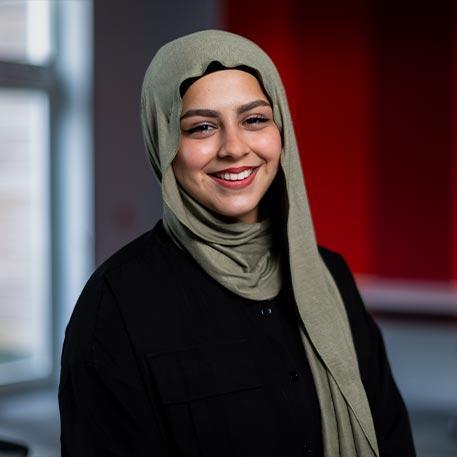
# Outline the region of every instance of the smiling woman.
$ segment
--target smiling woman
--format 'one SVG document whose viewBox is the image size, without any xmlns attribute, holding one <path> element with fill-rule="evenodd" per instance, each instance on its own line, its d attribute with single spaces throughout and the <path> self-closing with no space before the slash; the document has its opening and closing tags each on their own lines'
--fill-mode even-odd
<svg viewBox="0 0 457 457">
<path fill-rule="evenodd" d="M 164 217 L 155 227 L 118 251 L 94 272 L 80 296 L 67 329 L 63 352 L 59 399 L 61 415 L 63 456 L 155 456 L 178 457 L 306 456 L 345 457 L 415 456 L 407 412 L 393 379 L 378 326 L 367 313 L 351 273 L 342 256 L 316 244 L 295 136 L 284 89 L 274 64 L 258 46 L 240 36 L 214 30 L 195 33 L 169 43 L 161 48 L 146 71 L 142 89 L 142 125 L 147 153 L 162 190 Z"/>
</svg>

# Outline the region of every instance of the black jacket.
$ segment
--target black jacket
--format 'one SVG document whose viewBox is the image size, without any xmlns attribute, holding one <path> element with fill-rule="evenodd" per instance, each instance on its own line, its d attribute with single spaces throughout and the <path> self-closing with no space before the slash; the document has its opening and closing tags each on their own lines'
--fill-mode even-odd
<svg viewBox="0 0 457 457">
<path fill-rule="evenodd" d="M 121 249 L 95 271 L 81 293 L 67 328 L 63 350 L 59 396 L 62 456 L 190 457 L 320 455 L 320 435 L 306 436 L 319 421 L 319 412 L 309 370 L 297 334 L 286 341 L 274 338 L 275 329 L 292 321 L 283 313 L 280 325 L 271 319 L 271 330 L 260 333 L 246 311 L 251 305 L 220 285 L 202 270 L 191 257 L 176 247 L 165 231 L 161 221 L 156 226 Z M 319 252 L 335 280 L 344 301 L 350 323 L 362 378 L 372 412 L 381 456 L 415 456 L 407 412 L 392 376 L 379 329 L 365 308 L 351 273 L 342 256 L 320 246 Z M 263 316 L 271 314 L 271 308 L 260 304 L 258 310 Z M 292 335 L 293 322 L 286 333 Z M 301 383 L 291 386 L 298 378 Z M 295 372 L 289 367 L 299 366 Z"/>
</svg>

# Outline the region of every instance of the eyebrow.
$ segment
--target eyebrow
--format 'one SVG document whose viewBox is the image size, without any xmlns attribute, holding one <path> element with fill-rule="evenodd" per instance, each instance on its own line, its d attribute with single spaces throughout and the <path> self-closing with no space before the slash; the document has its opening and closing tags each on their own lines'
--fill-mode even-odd
<svg viewBox="0 0 457 457">
<path fill-rule="evenodd" d="M 190 117 L 194 116 L 211 117 L 218 117 L 220 114 L 220 112 L 216 110 L 204 109 L 192 109 L 185 112 L 180 118 L 180 120 Z M 242 105 L 237 108 L 237 114 L 241 114 L 260 106 L 264 106 L 271 107 L 270 103 L 265 100 L 259 99 Z"/>
</svg>

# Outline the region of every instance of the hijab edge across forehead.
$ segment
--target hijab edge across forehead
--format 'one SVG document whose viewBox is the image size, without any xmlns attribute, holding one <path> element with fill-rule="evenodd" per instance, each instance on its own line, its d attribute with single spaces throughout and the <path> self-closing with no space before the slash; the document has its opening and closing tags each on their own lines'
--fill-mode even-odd
<svg viewBox="0 0 457 457">
<path fill-rule="evenodd" d="M 273 116 L 278 127 L 282 132 L 282 120 L 281 115 L 277 108 L 278 104 L 275 100 L 277 94 L 273 86 L 269 87 L 269 83 L 264 77 L 267 68 L 276 73 L 275 77 L 279 80 L 279 75 L 273 63 L 266 53 L 253 42 L 229 32 L 213 30 L 194 33 L 172 41 L 163 46 L 157 53 L 148 68 L 143 82 L 141 95 L 143 127 L 146 148 L 149 152 L 149 157 L 159 182 L 164 172 L 171 163 L 178 149 L 179 135 L 173 135 L 173 131 L 179 132 L 179 118 L 181 114 L 182 100 L 179 88 L 186 80 L 194 78 L 198 79 L 204 75 L 206 70 L 211 63 L 218 62 L 224 67 L 228 69 L 243 65 L 251 68 L 256 72 L 259 83 L 272 102 Z M 170 142 L 165 145 L 159 144 L 156 132 L 150 132 L 151 122 L 144 122 L 144 112 L 152 114 L 151 118 L 158 116 L 163 124 L 167 123 L 170 130 Z M 233 53 L 225 52 L 224 46 L 215 45 L 221 40 L 230 42 Z M 240 61 L 235 58 L 235 51 L 240 52 L 245 58 Z M 205 41 L 212 44 L 211 49 L 202 45 Z M 155 156 L 150 154 L 151 149 L 156 151 Z M 167 154 L 161 154 L 165 147 Z M 258 65 L 252 63 L 257 60 Z"/>
</svg>

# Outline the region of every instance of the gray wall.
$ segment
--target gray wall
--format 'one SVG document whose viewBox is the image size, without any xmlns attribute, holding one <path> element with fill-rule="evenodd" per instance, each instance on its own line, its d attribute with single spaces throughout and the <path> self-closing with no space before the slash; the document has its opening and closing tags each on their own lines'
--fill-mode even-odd
<svg viewBox="0 0 457 457">
<path fill-rule="evenodd" d="M 145 231 L 150 229 L 161 216 L 162 207 L 159 188 L 146 157 L 142 138 L 139 113 L 141 84 L 146 69 L 154 54 L 162 44 L 179 36 L 206 28 L 217 28 L 219 20 L 218 1 L 206 0 L 134 0 L 96 0 L 94 4 L 94 104 L 95 227 L 96 265 L 100 263 L 123 245 Z"/>
</svg>

